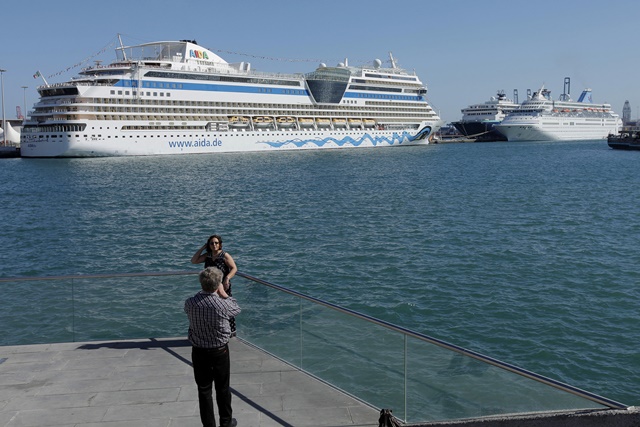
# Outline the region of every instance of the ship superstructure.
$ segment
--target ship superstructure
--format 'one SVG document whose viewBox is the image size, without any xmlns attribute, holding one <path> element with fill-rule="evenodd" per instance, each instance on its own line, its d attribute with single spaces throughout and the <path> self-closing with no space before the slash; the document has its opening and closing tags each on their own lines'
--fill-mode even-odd
<svg viewBox="0 0 640 427">
<path fill-rule="evenodd" d="M 156 42 L 116 48 L 117 61 L 105 66 L 98 64 L 81 71 L 78 77 L 63 83 L 42 85 L 38 89 L 40 98 L 24 125 L 21 136 L 22 157 L 69 157 L 185 154 L 274 150 L 341 148 L 428 144 L 432 134 L 441 126 L 441 120 L 426 100 L 427 89 L 417 76 L 398 67 L 390 53 L 391 66 L 385 68 L 378 59 L 369 66 L 351 67 L 346 60 L 333 68 L 322 64 L 313 72 L 306 74 L 280 74 L 253 71 L 247 62 L 231 64 L 193 40 Z"/>
</svg>

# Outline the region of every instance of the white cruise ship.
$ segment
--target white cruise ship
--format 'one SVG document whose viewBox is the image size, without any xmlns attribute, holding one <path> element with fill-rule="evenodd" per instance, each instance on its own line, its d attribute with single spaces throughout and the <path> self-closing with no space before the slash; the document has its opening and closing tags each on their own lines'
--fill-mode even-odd
<svg viewBox="0 0 640 427">
<path fill-rule="evenodd" d="M 322 64 L 313 72 L 306 74 L 280 74 L 255 72 L 247 62 L 232 64 L 192 40 L 156 42 L 116 48 L 117 60 L 109 65 L 96 65 L 81 71 L 78 77 L 63 83 L 42 85 L 38 89 L 40 97 L 24 126 L 21 135 L 21 156 L 26 157 L 59 157 L 161 155 L 279 150 L 391 146 L 427 144 L 441 125 L 441 120 L 426 100 L 427 89 L 418 77 L 398 68 L 390 53 L 391 66 L 385 68 L 378 59 L 369 66 L 353 67 L 346 61 L 332 68 Z"/>
<path fill-rule="evenodd" d="M 569 94 L 570 82 L 569 78 L 565 78 L 565 90 L 558 101 L 551 100 L 550 91 L 543 87 L 532 95 L 531 98 L 521 104 L 518 109 L 511 113 L 499 124 L 495 126 L 496 130 L 501 133 L 510 141 L 541 141 L 606 139 L 609 134 L 617 134 L 619 129 L 622 125 L 619 115 L 613 112 L 609 104 L 594 104 L 592 100 L 591 89 L 584 89 L 577 102 L 572 101 Z"/>
<path fill-rule="evenodd" d="M 461 110 L 463 115 L 461 120 L 452 123 L 458 131 L 467 137 L 474 138 L 478 140 L 490 141 L 507 140 L 504 136 L 493 129 L 495 125 L 499 124 L 508 114 L 518 108 L 519 104 L 508 98 L 503 91 L 498 91 L 496 96 L 481 104 L 473 104 Z"/>
</svg>

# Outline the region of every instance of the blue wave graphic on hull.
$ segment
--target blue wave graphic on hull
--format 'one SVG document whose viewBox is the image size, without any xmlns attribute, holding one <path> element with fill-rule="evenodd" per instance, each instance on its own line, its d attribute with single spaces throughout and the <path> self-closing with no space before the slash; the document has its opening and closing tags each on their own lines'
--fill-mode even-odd
<svg viewBox="0 0 640 427">
<path fill-rule="evenodd" d="M 357 139 L 347 136 L 341 139 L 330 137 L 319 140 L 313 139 L 295 139 L 282 142 L 274 142 L 262 141 L 260 142 L 268 145 L 274 148 L 280 148 L 285 145 L 292 144 L 299 148 L 309 143 L 316 145 L 318 147 L 322 147 L 328 144 L 332 143 L 340 147 L 349 144 L 356 147 L 367 141 L 371 142 L 373 146 L 377 146 L 386 143 L 392 146 L 396 140 L 400 141 L 398 145 L 402 144 L 405 139 L 409 142 L 426 138 L 431 133 L 431 127 L 426 126 L 414 136 L 407 132 L 395 133 L 390 137 L 382 136 L 373 136 L 366 132 L 361 138 Z"/>
</svg>

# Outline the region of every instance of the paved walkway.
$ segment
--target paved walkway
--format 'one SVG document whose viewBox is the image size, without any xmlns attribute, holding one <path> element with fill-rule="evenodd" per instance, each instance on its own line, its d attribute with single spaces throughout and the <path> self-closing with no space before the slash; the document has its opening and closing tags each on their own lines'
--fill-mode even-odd
<svg viewBox="0 0 640 427">
<path fill-rule="evenodd" d="M 190 363 L 190 344 L 184 339 L 142 339 L 125 341 L 51 344 L 0 347 L 0 426 L 7 427 L 178 427 L 200 427 L 196 388 Z M 378 411 L 237 339 L 231 340 L 233 410 L 239 427 L 306 426 L 377 426 Z"/>
</svg>

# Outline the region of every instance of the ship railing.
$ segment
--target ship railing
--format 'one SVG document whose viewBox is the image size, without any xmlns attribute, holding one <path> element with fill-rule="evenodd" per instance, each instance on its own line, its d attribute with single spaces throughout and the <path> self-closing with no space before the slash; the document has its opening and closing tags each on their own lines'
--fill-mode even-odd
<svg viewBox="0 0 640 427">
<path fill-rule="evenodd" d="M 233 280 L 232 292 L 243 310 L 236 320 L 239 338 L 377 408 L 391 408 L 397 417 L 412 423 L 559 411 L 599 411 L 615 409 L 628 409 L 626 405 L 479 353 L 339 305 L 239 272 Z M 0 322 L 3 326 L 0 345 L 15 345 L 56 342 L 102 341 L 151 337 L 161 338 L 185 336 L 188 324 L 183 308 L 183 301 L 200 289 L 197 278 L 199 270 L 187 271 L 0 278 L 3 285 L 3 309 L 0 313 Z M 42 295 L 38 304 L 9 303 L 22 300 L 20 295 Z"/>
</svg>

